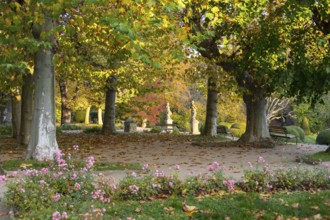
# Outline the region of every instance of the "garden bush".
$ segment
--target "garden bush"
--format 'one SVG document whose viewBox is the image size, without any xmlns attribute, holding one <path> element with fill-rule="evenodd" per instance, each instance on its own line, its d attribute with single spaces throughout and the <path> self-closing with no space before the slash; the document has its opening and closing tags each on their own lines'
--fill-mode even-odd
<svg viewBox="0 0 330 220">
<path fill-rule="evenodd" d="M 233 135 L 233 136 L 237 137 L 241 137 L 244 133 L 245 131 L 245 127 L 244 129 L 238 128 L 230 128 L 229 130 Z"/>
<path fill-rule="evenodd" d="M 11 135 L 12 133 L 12 126 L 10 125 L 0 125 L 0 135 Z"/>
<path fill-rule="evenodd" d="M 304 130 L 298 126 L 293 126 L 293 125 L 291 126 L 286 126 L 287 129 L 289 134 L 296 135 L 294 136 L 298 137 L 298 142 L 304 142 L 305 136 Z"/>
<path fill-rule="evenodd" d="M 85 116 L 86 112 L 83 110 L 77 110 L 74 115 L 74 119 L 76 122 L 83 123 L 85 120 Z"/>
<path fill-rule="evenodd" d="M 87 126 L 84 130 L 84 133 L 100 133 L 102 129 L 102 127 L 100 126 L 89 126 L 88 128 Z"/>
<path fill-rule="evenodd" d="M 317 144 L 330 145 L 330 129 L 327 129 L 322 131 L 317 135 L 316 142 Z"/>
<path fill-rule="evenodd" d="M 305 135 L 310 135 L 311 133 L 310 127 L 309 125 L 309 121 L 307 117 L 303 117 L 301 124 L 301 127 L 304 131 Z"/>
<path fill-rule="evenodd" d="M 64 130 L 81 130 L 83 127 L 81 125 L 71 124 L 63 124 L 62 126 L 61 124 L 61 129 Z"/>
<path fill-rule="evenodd" d="M 247 128 L 246 127 L 246 124 L 242 123 L 236 123 L 232 124 L 230 128 L 243 129 Z"/>
</svg>

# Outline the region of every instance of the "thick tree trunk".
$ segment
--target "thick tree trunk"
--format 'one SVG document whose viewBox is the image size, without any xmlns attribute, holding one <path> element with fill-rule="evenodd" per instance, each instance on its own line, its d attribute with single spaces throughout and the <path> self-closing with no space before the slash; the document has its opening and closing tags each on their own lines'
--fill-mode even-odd
<svg viewBox="0 0 330 220">
<path fill-rule="evenodd" d="M 20 127 L 21 123 L 21 97 L 19 93 L 17 91 L 17 93 L 12 95 L 11 99 L 12 103 L 12 137 L 16 139 L 19 139 Z"/>
<path fill-rule="evenodd" d="M 34 91 L 33 84 L 34 84 L 33 79 L 33 75 L 31 74 L 27 74 L 23 76 L 22 97 L 21 119 L 20 135 L 19 142 L 27 147 L 29 140 L 32 121 L 33 100 L 33 89 Z"/>
<path fill-rule="evenodd" d="M 68 104 L 69 104 L 69 100 L 67 92 L 68 89 L 67 82 L 60 80 L 62 81 L 59 81 L 60 92 L 61 96 L 61 125 L 64 124 L 70 124 L 71 122 L 71 111 L 72 111 Z"/>
<path fill-rule="evenodd" d="M 266 113 L 266 105 L 265 90 L 261 89 L 254 88 L 254 90 L 247 94 L 246 92 L 243 96 L 243 99 L 246 105 L 246 132 L 242 136 L 239 141 L 248 144 L 252 144 L 258 147 L 273 147 L 274 144 L 270 137 L 267 120 Z"/>
<path fill-rule="evenodd" d="M 91 106 L 88 106 L 85 113 L 85 123 L 87 126 L 90 122 L 90 112 Z"/>
<path fill-rule="evenodd" d="M 34 71 L 35 83 L 34 104 L 31 134 L 26 155 L 26 159 L 32 158 L 41 161 L 47 159 L 54 159 L 54 152 L 58 150 L 58 145 L 56 139 L 56 129 L 55 98 L 55 71 L 53 63 L 53 50 L 48 47 L 40 47 L 34 56 Z M 45 40 L 53 42 L 52 36 L 47 39 L 44 38 L 54 29 L 54 24 L 51 18 L 45 16 L 45 21 L 40 28 L 34 26 L 33 29 L 34 37 L 38 40 L 44 41 Z"/>
<path fill-rule="evenodd" d="M 114 134 L 116 133 L 115 124 L 115 111 L 116 93 L 117 91 L 116 87 L 117 77 L 115 76 L 113 76 L 108 79 L 108 85 L 106 89 L 106 101 L 105 108 L 104 121 L 102 129 L 102 133 L 106 135 L 110 134 Z"/>
<path fill-rule="evenodd" d="M 103 124 L 102 115 L 102 109 L 100 108 L 98 108 L 98 124 L 101 125 Z"/>
<path fill-rule="evenodd" d="M 203 135 L 208 136 L 213 136 L 217 135 L 217 118 L 218 92 L 216 88 L 216 83 L 214 78 L 213 77 L 209 77 L 208 82 L 207 105 L 206 114 L 205 126 L 204 130 Z"/>
</svg>

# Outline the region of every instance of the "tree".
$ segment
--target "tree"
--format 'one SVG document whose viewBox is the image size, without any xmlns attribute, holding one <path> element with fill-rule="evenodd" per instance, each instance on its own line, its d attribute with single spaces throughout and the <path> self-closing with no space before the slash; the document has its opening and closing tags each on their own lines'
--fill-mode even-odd
<svg viewBox="0 0 330 220">
<path fill-rule="evenodd" d="M 230 1 L 223 2 L 215 1 L 210 1 L 197 4 L 187 4 L 186 23 L 190 30 L 190 42 L 193 42 L 196 48 L 201 55 L 222 68 L 234 77 L 243 94 L 243 99 L 246 105 L 246 131 L 239 141 L 246 143 L 252 143 L 258 146 L 273 146 L 272 142 L 270 138 L 266 116 L 266 97 L 275 91 L 284 93 L 291 81 L 292 73 L 288 69 L 290 49 L 290 40 L 293 39 L 291 35 L 296 36 L 294 30 L 299 19 L 297 18 L 298 12 L 289 7 L 290 2 L 282 1 L 261 1 L 258 5 L 253 1 L 246 1 L 242 2 Z"/>
<path fill-rule="evenodd" d="M 33 158 L 38 160 L 53 159 L 54 154 L 58 149 L 58 145 L 56 139 L 56 126 L 55 103 L 55 71 L 53 61 L 54 53 L 56 45 L 55 37 L 53 33 L 55 26 L 55 22 L 51 16 L 50 12 L 46 9 L 43 10 L 44 21 L 39 24 L 34 24 L 33 29 L 33 34 L 35 39 L 41 42 L 46 42 L 49 44 L 47 45 L 39 47 L 34 57 L 34 69 L 35 85 L 34 106 L 30 141 L 29 141 L 26 158 Z"/>
</svg>

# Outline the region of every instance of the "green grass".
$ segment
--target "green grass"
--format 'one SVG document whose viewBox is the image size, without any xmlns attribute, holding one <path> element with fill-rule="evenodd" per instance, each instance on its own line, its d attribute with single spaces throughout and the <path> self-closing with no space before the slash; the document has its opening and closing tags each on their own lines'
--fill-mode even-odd
<svg viewBox="0 0 330 220">
<path fill-rule="evenodd" d="M 200 210 L 191 216 L 195 219 L 224 219 L 228 217 L 231 219 L 254 219 L 258 218 L 267 219 L 275 219 L 278 215 L 286 219 L 294 217 L 301 218 L 312 218 L 319 213 L 323 217 L 330 217 L 329 209 L 330 201 L 330 191 L 327 191 L 314 194 L 306 192 L 300 192 L 280 194 L 276 194 L 265 198 L 256 193 L 228 195 L 221 197 L 187 198 L 187 204 L 195 206 Z M 127 217 L 131 217 L 135 219 L 187 219 L 187 215 L 182 210 L 182 198 L 171 198 L 163 201 L 155 201 L 142 203 L 129 201 L 122 201 L 118 202 L 114 201 L 112 206 L 108 209 L 107 214 L 114 219 L 124 219 Z"/>
<path fill-rule="evenodd" d="M 303 162 L 310 163 L 316 163 L 326 161 L 330 161 L 330 154 L 329 152 L 325 152 L 323 151 L 321 152 L 320 152 L 313 154 L 305 156 L 301 158 Z"/>
<path fill-rule="evenodd" d="M 330 202 L 330 191 L 323 191 L 316 193 L 302 192 L 286 193 L 262 196 L 256 193 L 238 194 L 230 194 L 219 197 L 186 198 L 187 205 L 196 206 L 198 211 L 192 214 L 191 219 L 230 219 L 235 220 L 248 219 L 300 219 L 304 218 L 315 219 L 328 219 L 330 216 L 329 210 Z M 103 219 L 126 219 L 129 217 L 136 220 L 153 219 L 167 219 L 184 220 L 188 219 L 188 214 L 182 210 L 182 203 L 184 199 L 179 197 L 175 197 L 164 200 L 144 201 L 126 201 L 112 200 L 111 205 L 94 202 L 92 206 L 100 209 L 105 206 L 106 212 L 102 215 Z M 41 211 L 45 216 L 50 216 L 55 209 L 51 207 L 40 210 L 32 210 L 28 213 L 24 213 L 26 218 L 38 217 L 42 216 Z M 76 214 L 70 214 L 77 216 L 86 212 L 92 204 L 86 202 L 82 202 L 78 204 L 74 204 Z"/>
<path fill-rule="evenodd" d="M 24 164 L 27 168 L 37 169 L 38 170 L 45 167 L 48 167 L 50 163 L 48 162 L 41 162 L 34 160 L 29 160 L 25 161 L 19 160 L 8 160 L 6 161 L 5 161 L 0 164 L 3 168 L 4 169 L 8 171 L 14 171 L 19 169 L 23 167 Z M 132 170 L 139 170 L 141 169 L 141 165 L 137 163 L 119 163 L 103 162 L 99 161 L 94 163 L 93 170 L 95 171 L 116 170 L 127 170 L 125 169 Z M 80 168 L 84 167 L 85 163 L 84 161 L 79 161 L 75 163 L 76 168 Z"/>
</svg>

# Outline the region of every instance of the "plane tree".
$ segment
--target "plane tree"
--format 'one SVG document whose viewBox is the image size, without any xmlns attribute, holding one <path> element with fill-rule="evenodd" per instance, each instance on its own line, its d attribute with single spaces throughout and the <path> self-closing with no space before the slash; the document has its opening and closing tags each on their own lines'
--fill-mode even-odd
<svg viewBox="0 0 330 220">
<path fill-rule="evenodd" d="M 266 97 L 276 91 L 285 95 L 295 73 L 289 68 L 292 61 L 293 51 L 295 50 L 294 43 L 299 44 L 304 33 L 301 31 L 305 25 L 310 25 L 311 20 L 306 17 L 310 12 L 303 7 L 290 7 L 291 2 L 287 1 L 261 1 L 256 5 L 254 0 L 241 2 L 234 1 L 218 1 L 214 0 L 197 4 L 187 3 L 185 21 L 190 30 L 190 42 L 193 42 L 200 54 L 219 66 L 225 71 L 234 76 L 237 84 L 241 90 L 246 107 L 246 131 L 240 139 L 241 142 L 254 144 L 258 146 L 272 146 L 273 144 L 270 138 L 266 115 Z"/>
</svg>

